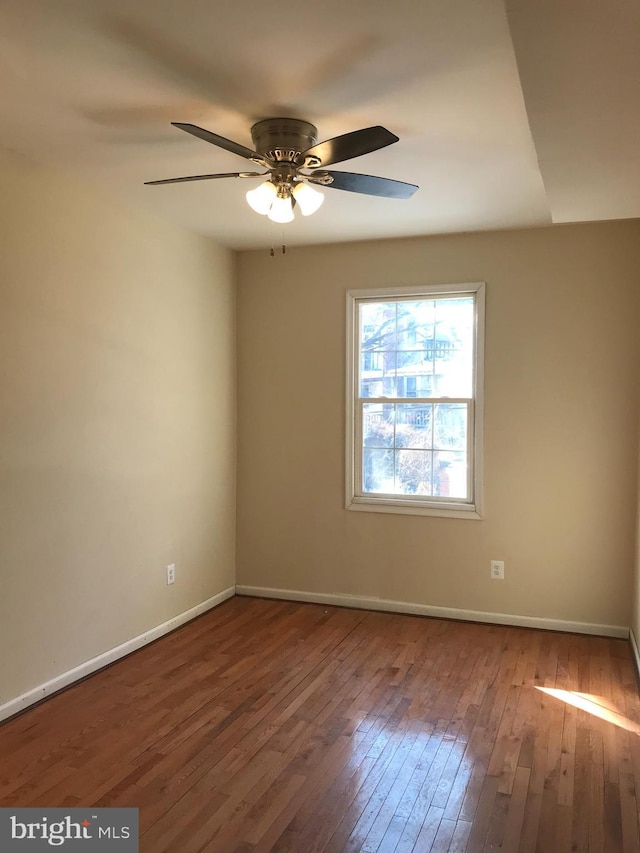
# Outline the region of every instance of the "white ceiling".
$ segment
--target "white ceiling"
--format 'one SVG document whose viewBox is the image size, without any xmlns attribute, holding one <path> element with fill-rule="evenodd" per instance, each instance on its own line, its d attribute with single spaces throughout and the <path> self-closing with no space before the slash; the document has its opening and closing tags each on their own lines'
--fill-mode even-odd
<svg viewBox="0 0 640 853">
<path fill-rule="evenodd" d="M 249 162 L 173 128 L 170 121 L 191 122 L 252 147 L 249 129 L 254 120 L 271 116 L 299 116 L 317 125 L 321 139 L 379 123 L 400 136 L 398 144 L 334 167 L 420 184 L 420 189 L 411 200 L 381 199 L 328 189 L 320 212 L 283 227 L 289 245 L 640 216 L 640 2 L 629 0 L 508 0 L 455 0 L 325 0 L 320 4 L 270 4 L 248 0 L 0 0 L 0 145 L 94 182 L 102 191 L 148 207 L 172 221 L 213 236 L 232 248 L 261 247 L 281 240 L 283 228 L 250 211 L 243 194 L 256 183 L 229 179 L 145 188 L 143 181 L 185 175 L 253 169 Z"/>
</svg>

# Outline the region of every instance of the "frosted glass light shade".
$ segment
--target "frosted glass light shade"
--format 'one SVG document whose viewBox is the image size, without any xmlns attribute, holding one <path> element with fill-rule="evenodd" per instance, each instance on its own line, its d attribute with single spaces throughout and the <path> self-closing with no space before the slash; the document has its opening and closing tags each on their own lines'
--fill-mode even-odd
<svg viewBox="0 0 640 853">
<path fill-rule="evenodd" d="M 303 215 L 308 216 L 316 212 L 320 207 L 324 200 L 324 195 L 320 192 L 312 187 L 308 183 L 300 182 L 295 185 L 293 191 L 293 195 Z"/>
<path fill-rule="evenodd" d="M 262 215 L 267 215 L 269 212 L 273 203 L 277 196 L 277 188 L 271 181 L 266 181 L 256 188 L 247 192 L 246 195 L 247 202 L 254 211 Z"/>
<path fill-rule="evenodd" d="M 282 197 L 278 196 L 272 202 L 268 215 L 269 219 L 277 223 L 287 223 L 293 221 L 294 217 L 293 208 L 293 201 L 291 196 Z"/>
</svg>

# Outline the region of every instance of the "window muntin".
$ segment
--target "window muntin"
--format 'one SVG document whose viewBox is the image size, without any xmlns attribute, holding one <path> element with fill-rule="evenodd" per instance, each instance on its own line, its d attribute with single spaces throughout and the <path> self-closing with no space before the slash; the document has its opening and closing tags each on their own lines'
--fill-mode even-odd
<svg viewBox="0 0 640 853">
<path fill-rule="evenodd" d="M 347 507 L 388 511 L 433 511 L 437 514 L 479 513 L 480 471 L 480 433 L 478 415 L 480 405 L 481 355 L 484 284 L 381 291 L 354 291 L 348 294 L 349 346 L 347 468 Z"/>
</svg>

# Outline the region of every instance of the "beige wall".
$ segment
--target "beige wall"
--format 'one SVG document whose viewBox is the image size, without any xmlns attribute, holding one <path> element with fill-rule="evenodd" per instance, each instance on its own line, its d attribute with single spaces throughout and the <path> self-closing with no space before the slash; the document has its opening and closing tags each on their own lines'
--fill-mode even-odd
<svg viewBox="0 0 640 853">
<path fill-rule="evenodd" d="M 266 251 L 241 253 L 238 266 L 239 472 L 237 583 L 274 588 L 368 596 L 439 606 L 621 626 L 630 625 L 637 490 L 640 275 L 640 222 L 627 222 L 294 249 L 272 259 Z M 485 520 L 475 521 L 350 512 L 343 508 L 345 290 L 354 288 L 486 280 L 487 284 L 485 435 Z M 489 580 L 489 559 L 506 562 L 506 580 Z"/>
<path fill-rule="evenodd" d="M 636 545 L 631 599 L 632 603 L 632 609 L 631 628 L 633 632 L 636 645 L 640 642 L 640 471 L 639 469 L 638 482 L 638 504 L 636 522 Z M 639 668 L 639 677 L 640 675 L 640 660 L 635 661 Z"/>
<path fill-rule="evenodd" d="M 0 159 L 0 472 L 0 704 L 172 617 L 235 583 L 235 360 L 233 256 L 213 243 L 161 223 L 149 214 L 137 213 L 67 179 L 5 156 Z M 165 584 L 165 566 L 175 560 L 178 580 L 172 588 Z"/>
</svg>

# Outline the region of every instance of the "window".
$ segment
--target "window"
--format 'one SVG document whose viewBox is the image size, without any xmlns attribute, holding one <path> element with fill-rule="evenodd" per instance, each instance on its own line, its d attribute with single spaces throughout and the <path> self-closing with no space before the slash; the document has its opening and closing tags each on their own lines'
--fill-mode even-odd
<svg viewBox="0 0 640 853">
<path fill-rule="evenodd" d="M 484 322 L 484 283 L 381 290 L 358 290 L 347 293 L 347 508 L 356 510 L 480 518 L 481 489 L 483 328 Z"/>
</svg>

